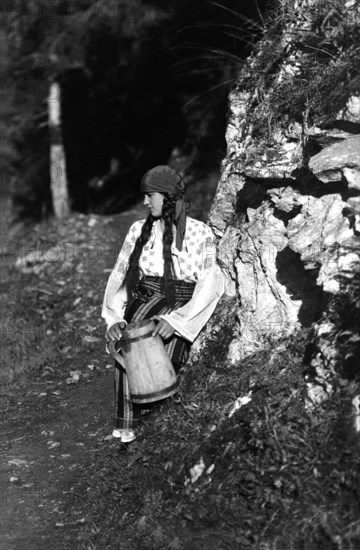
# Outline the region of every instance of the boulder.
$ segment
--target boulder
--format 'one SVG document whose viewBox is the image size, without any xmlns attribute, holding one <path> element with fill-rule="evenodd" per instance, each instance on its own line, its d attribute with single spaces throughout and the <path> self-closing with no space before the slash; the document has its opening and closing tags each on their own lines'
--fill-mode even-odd
<svg viewBox="0 0 360 550">
<path fill-rule="evenodd" d="M 335 144 L 331 145 L 312 157 L 309 162 L 309 168 L 318 179 L 325 183 L 336 181 L 341 181 L 344 177 L 350 188 L 354 188 L 360 190 L 360 135 L 355 135 Z"/>
</svg>

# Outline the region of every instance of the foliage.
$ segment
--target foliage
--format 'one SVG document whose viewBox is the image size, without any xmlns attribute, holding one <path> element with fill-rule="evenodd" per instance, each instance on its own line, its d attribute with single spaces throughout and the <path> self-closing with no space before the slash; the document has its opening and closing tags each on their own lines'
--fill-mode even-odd
<svg viewBox="0 0 360 550">
<path fill-rule="evenodd" d="M 249 52 L 249 34 L 237 29 L 232 23 L 235 12 L 226 6 L 232 2 L 217 3 L 200 0 L 189 9 L 189 3 L 181 0 L 172 3 L 146 0 L 89 0 L 74 2 L 59 0 L 50 3 L 28 0 L 19 3 L 15 0 L 7 5 L 7 51 L 9 62 L 8 77 L 13 90 L 9 97 L 20 117 L 12 121 L 21 134 L 21 119 L 34 136 L 39 126 L 47 132 L 45 104 L 49 79 L 56 77 L 62 84 L 62 121 L 70 192 L 73 208 L 85 212 L 103 198 L 102 194 L 123 194 L 138 189 L 139 176 L 153 164 L 166 162 L 175 145 L 196 166 L 217 167 L 224 153 L 227 95 L 238 72 L 239 60 Z M 17 151 L 15 203 L 21 206 L 19 213 L 33 217 L 48 210 L 48 196 L 42 192 L 49 183 L 48 168 L 44 162 L 39 166 L 23 135 L 22 141 L 18 136 Z M 30 163 L 45 183 L 42 189 L 27 170 Z M 116 177 L 104 178 L 109 171 L 111 159 L 117 159 L 118 169 Z M 256 15 L 256 8 L 242 6 L 242 11 Z M 105 187 L 102 192 L 96 192 L 98 181 Z M 23 179 L 30 183 L 23 188 Z M 21 166 L 23 155 L 28 157 Z M 32 206 L 38 202 L 35 213 Z"/>
<path fill-rule="evenodd" d="M 263 125 L 266 119 L 271 128 L 295 121 L 308 125 L 315 124 L 327 124 L 333 121 L 338 113 L 345 105 L 350 96 L 359 93 L 360 85 L 360 76 L 358 62 L 360 51 L 360 18 L 354 6 L 344 7 L 342 0 L 322 0 L 301 4 L 301 15 L 297 9 L 295 0 L 288 0 L 278 3 L 265 19 L 263 30 L 263 39 L 256 45 L 238 82 L 239 89 L 247 90 L 253 94 L 251 107 L 254 111 L 252 119 L 255 132 L 266 135 L 270 128 Z"/>
<path fill-rule="evenodd" d="M 358 272 L 355 272 L 350 280 L 342 281 L 340 292 L 332 297 L 324 316 L 325 322 L 329 322 L 333 328 L 326 337 L 330 345 L 339 352 L 336 362 L 336 374 L 343 378 L 360 381 L 359 357 L 360 349 L 360 277 Z"/>
<path fill-rule="evenodd" d="M 218 165 L 224 154 L 224 139 L 226 128 L 226 114 L 228 97 L 245 59 L 261 32 L 256 22 L 268 3 L 266 0 L 252 3 L 235 3 L 230 0 L 212 1 L 200 1 L 193 3 L 191 10 L 188 9 L 188 1 L 178 0 L 178 11 L 180 17 L 172 43 L 174 54 L 173 72 L 176 85 L 180 96 L 188 128 L 186 146 L 195 144 L 195 151 L 197 155 L 195 162 L 197 166 L 205 165 L 205 170 L 211 160 Z"/>
<path fill-rule="evenodd" d="M 168 17 L 163 12 L 143 7 L 141 2 L 96 2 L 90 1 L 78 5 L 53 2 L 44 6 L 40 3 L 23 2 L 21 8 L 15 5 L 8 18 L 9 73 L 14 87 L 14 104 L 29 130 L 36 134 L 36 127 L 46 127 L 46 112 L 44 108 L 49 78 L 58 78 L 63 86 L 62 116 L 70 184 L 70 194 L 74 208 L 83 211 L 88 209 L 87 183 L 91 177 L 103 175 L 108 171 L 111 157 L 117 158 L 127 171 L 142 157 L 142 164 L 147 163 L 152 156 L 155 163 L 159 154 L 169 154 L 179 127 L 176 116 L 177 111 L 170 93 L 170 80 L 167 76 L 165 59 L 167 54 L 164 20 Z M 19 153 L 17 176 L 20 198 L 17 192 L 15 203 L 23 206 L 20 213 L 34 217 L 33 203 L 38 203 L 38 210 L 47 200 L 27 168 L 30 163 L 43 180 L 43 186 L 49 185 L 49 171 L 44 163 L 37 165 L 38 160 L 26 142 L 27 136 L 23 135 L 17 142 Z M 170 130 L 167 115 L 172 110 L 174 129 Z M 22 183 L 24 178 L 31 183 L 24 190 Z M 20 165 L 25 155 L 25 166 Z"/>
</svg>

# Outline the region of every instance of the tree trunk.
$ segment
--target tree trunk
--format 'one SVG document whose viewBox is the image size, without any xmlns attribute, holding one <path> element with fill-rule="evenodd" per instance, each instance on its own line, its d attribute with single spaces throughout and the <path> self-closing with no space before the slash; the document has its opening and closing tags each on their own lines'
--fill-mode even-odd
<svg viewBox="0 0 360 550">
<path fill-rule="evenodd" d="M 56 217 L 63 218 L 70 213 L 69 198 L 66 173 L 66 161 L 62 138 L 61 123 L 61 90 L 58 82 L 53 82 L 50 86 L 49 90 L 48 103 L 49 128 L 50 134 L 50 180 L 53 208 Z"/>
</svg>

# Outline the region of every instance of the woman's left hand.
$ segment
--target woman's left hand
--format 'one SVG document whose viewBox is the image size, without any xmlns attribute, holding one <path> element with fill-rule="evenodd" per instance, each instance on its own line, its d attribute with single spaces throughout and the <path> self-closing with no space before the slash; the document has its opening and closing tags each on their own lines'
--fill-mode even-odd
<svg viewBox="0 0 360 550">
<path fill-rule="evenodd" d="M 163 339 L 167 339 L 169 338 L 175 333 L 175 329 L 165 320 L 157 316 L 155 316 L 151 319 L 159 321 L 153 333 L 153 336 L 156 336 L 158 333 Z"/>
</svg>

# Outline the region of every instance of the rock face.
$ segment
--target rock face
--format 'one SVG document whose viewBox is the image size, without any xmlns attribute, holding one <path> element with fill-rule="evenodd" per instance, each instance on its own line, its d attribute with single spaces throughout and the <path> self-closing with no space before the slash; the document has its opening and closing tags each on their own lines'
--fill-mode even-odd
<svg viewBox="0 0 360 550">
<path fill-rule="evenodd" d="M 282 142 L 270 165 L 266 161 L 266 153 L 250 166 L 234 166 L 231 153 L 225 161 L 221 181 L 210 216 L 210 223 L 219 238 L 219 256 L 229 267 L 232 281 L 227 293 L 239 295 L 239 326 L 238 351 L 234 358 L 257 349 L 264 337 L 290 334 L 299 326 L 309 326 L 320 317 L 323 310 L 325 294 L 339 292 L 341 276 L 350 277 L 360 268 L 359 229 L 360 199 L 357 184 L 360 174 L 360 136 L 354 136 L 325 148 L 319 153 L 310 158 L 306 183 L 296 175 L 300 170 L 299 144 Z M 240 149 L 239 142 L 229 143 L 229 149 Z"/>
<path fill-rule="evenodd" d="M 276 338 L 293 333 L 299 327 L 311 327 L 324 332 L 321 323 L 314 325 L 322 317 L 329 299 L 344 289 L 344 281 L 350 283 L 360 270 L 360 94 L 351 96 L 338 113 L 334 113 L 333 123 L 326 126 L 309 126 L 292 121 L 275 127 L 270 140 L 264 140 L 254 134 L 251 123 L 253 94 L 242 87 L 245 75 L 240 75 L 238 83 L 230 98 L 229 121 L 226 135 L 228 150 L 222 168 L 222 174 L 209 218 L 210 224 L 219 241 L 219 255 L 229 268 L 230 279 L 227 293 L 238 298 L 237 306 L 238 333 L 230 348 L 230 359 L 234 361 L 257 350 L 269 336 Z M 321 350 L 317 350 L 314 366 L 323 365 Z M 288 68 L 284 61 L 283 72 Z"/>
</svg>

